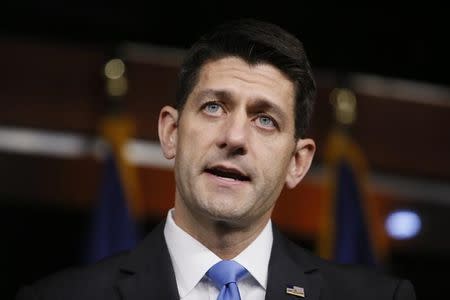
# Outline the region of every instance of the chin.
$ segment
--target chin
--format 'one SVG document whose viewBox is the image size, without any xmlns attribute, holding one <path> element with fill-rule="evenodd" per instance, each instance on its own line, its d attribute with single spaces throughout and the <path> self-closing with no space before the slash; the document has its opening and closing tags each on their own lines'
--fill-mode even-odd
<svg viewBox="0 0 450 300">
<path fill-rule="evenodd" d="M 200 208 L 204 215 L 214 220 L 223 221 L 238 219 L 242 218 L 243 213 L 241 208 L 234 205 L 230 205 L 229 201 L 221 201 L 216 198 L 213 203 L 208 203 Z"/>
</svg>

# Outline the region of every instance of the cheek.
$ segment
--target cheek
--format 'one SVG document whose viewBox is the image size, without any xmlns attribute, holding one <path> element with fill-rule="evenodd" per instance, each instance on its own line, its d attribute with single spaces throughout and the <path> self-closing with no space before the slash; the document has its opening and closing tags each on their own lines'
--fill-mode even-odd
<svg viewBox="0 0 450 300">
<path fill-rule="evenodd" d="M 266 145 L 261 157 L 260 157 L 259 161 L 264 163 L 264 169 L 266 176 L 271 178 L 271 180 L 275 180 L 277 181 L 284 180 L 287 173 L 287 169 L 288 169 L 291 157 L 291 153 L 286 150 L 288 146 L 282 147 L 278 145 L 272 145 L 271 147 Z"/>
<path fill-rule="evenodd" d="M 180 128 L 177 145 L 177 158 L 182 165 L 187 168 L 192 169 L 192 166 L 196 166 L 209 149 L 211 132 L 206 129 L 199 129 L 198 126 L 192 126 L 188 127 Z"/>
<path fill-rule="evenodd" d="M 198 120 L 194 121 L 191 121 L 184 129 L 183 127 L 182 135 L 184 136 L 186 144 L 187 143 L 196 143 L 205 142 L 205 141 L 210 134 L 215 130 L 214 127 L 206 122 L 201 122 Z"/>
<path fill-rule="evenodd" d="M 198 143 L 201 139 L 202 134 L 200 130 L 199 130 L 195 127 L 189 126 L 191 127 L 180 127 L 179 130 L 178 138 L 178 142 L 177 146 L 178 150 L 185 154 L 192 151 L 192 147 Z"/>
</svg>

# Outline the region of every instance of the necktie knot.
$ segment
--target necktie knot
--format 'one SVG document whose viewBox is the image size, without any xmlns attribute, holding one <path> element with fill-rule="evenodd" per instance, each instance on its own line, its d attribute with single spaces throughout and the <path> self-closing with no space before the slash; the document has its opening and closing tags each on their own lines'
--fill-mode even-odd
<svg viewBox="0 0 450 300">
<path fill-rule="evenodd" d="M 236 262 L 231 260 L 222 260 L 211 267 L 206 274 L 214 283 L 220 290 L 224 285 L 231 283 L 235 283 L 244 277 L 248 272 L 243 266 Z"/>
</svg>

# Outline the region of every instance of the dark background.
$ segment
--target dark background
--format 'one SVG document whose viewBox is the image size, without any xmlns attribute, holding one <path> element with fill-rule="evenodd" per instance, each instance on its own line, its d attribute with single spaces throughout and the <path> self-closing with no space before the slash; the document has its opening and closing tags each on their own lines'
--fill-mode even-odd
<svg viewBox="0 0 450 300">
<path fill-rule="evenodd" d="M 440 6 L 407 4 L 396 7 L 391 5 L 358 6 L 345 4 L 339 5 L 322 1 L 270 2 L 237 2 L 213 1 L 202 4 L 189 2 L 171 3 L 162 3 L 130 1 L 115 2 L 95 0 L 91 1 L 68 1 L 44 0 L 32 3 L 21 1 L 5 1 L 0 10 L 0 33 L 6 36 L 31 36 L 35 38 L 56 39 L 71 42 L 90 41 L 112 43 L 126 40 L 186 48 L 204 31 L 225 20 L 243 17 L 257 18 L 276 23 L 294 33 L 304 42 L 314 67 L 354 72 L 363 72 L 445 84 L 449 83 L 448 35 L 449 21 L 444 8 Z"/>
<path fill-rule="evenodd" d="M 186 48 L 207 29 L 225 20 L 241 17 L 250 17 L 274 22 L 295 34 L 303 41 L 314 69 L 331 70 L 339 74 L 364 73 L 430 83 L 448 88 L 450 81 L 449 71 L 448 20 L 443 7 L 433 6 L 422 3 L 420 7 L 414 7 L 410 4 L 397 8 L 379 3 L 376 7 L 357 7 L 324 3 L 294 2 L 290 3 L 274 2 L 265 3 L 211 2 L 203 4 L 171 3 L 164 4 L 102 1 L 52 1 L 29 3 L 16 1 L 4 2 L 0 5 L 0 40 L 24 40 L 40 43 L 54 42 L 71 45 L 81 48 L 88 45 L 103 45 L 107 48 L 125 41 L 138 42 L 180 48 Z M 68 265 L 80 263 L 80 249 L 89 215 L 87 211 L 40 205 L 45 199 L 17 199 L 8 195 L 0 195 L 2 199 L 0 218 L 3 231 L 2 238 L 5 244 L 1 249 L 3 276 L 0 287 L 7 299 L 11 297 L 20 283 L 27 283 Z M 442 296 L 436 287 L 445 286 L 450 259 L 450 255 L 438 247 L 440 240 L 447 240 L 449 203 L 429 203 L 425 201 L 415 205 L 428 219 L 424 241 L 414 241 L 410 243 L 397 243 L 385 267 L 393 274 L 411 279 L 422 299 Z M 422 180 L 434 179 L 448 186 L 450 176 L 446 169 L 434 177 L 416 170 L 412 175 L 406 167 L 401 175 L 410 176 Z M 291 233 L 291 237 L 312 250 L 315 246 L 311 239 Z M 143 224 L 149 229 L 159 220 L 150 218 Z M 387 172 L 393 171 L 387 164 L 379 166 L 378 171 Z M 450 132 L 449 121 L 445 126 L 433 130 Z M 30 203 L 26 209 L 13 203 Z M 3 156 L 1 162 L 11 161 L 11 157 Z M 420 244 L 420 251 L 414 247 L 415 243 Z M 44 258 L 36 262 L 36 257 Z M 9 59 L 3 56 L 0 61 Z M 439 147 L 438 143 L 429 146 Z M 426 134 L 434 135 L 432 130 Z"/>
</svg>

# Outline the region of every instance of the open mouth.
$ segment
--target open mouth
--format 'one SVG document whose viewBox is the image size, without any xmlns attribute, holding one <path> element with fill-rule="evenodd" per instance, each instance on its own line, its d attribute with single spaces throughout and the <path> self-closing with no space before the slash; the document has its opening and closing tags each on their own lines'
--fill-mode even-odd
<svg viewBox="0 0 450 300">
<path fill-rule="evenodd" d="M 223 178 L 236 180 L 239 181 L 250 181 L 250 177 L 244 174 L 238 170 L 220 167 L 215 167 L 211 168 L 208 168 L 204 171 L 215 176 Z"/>
</svg>

